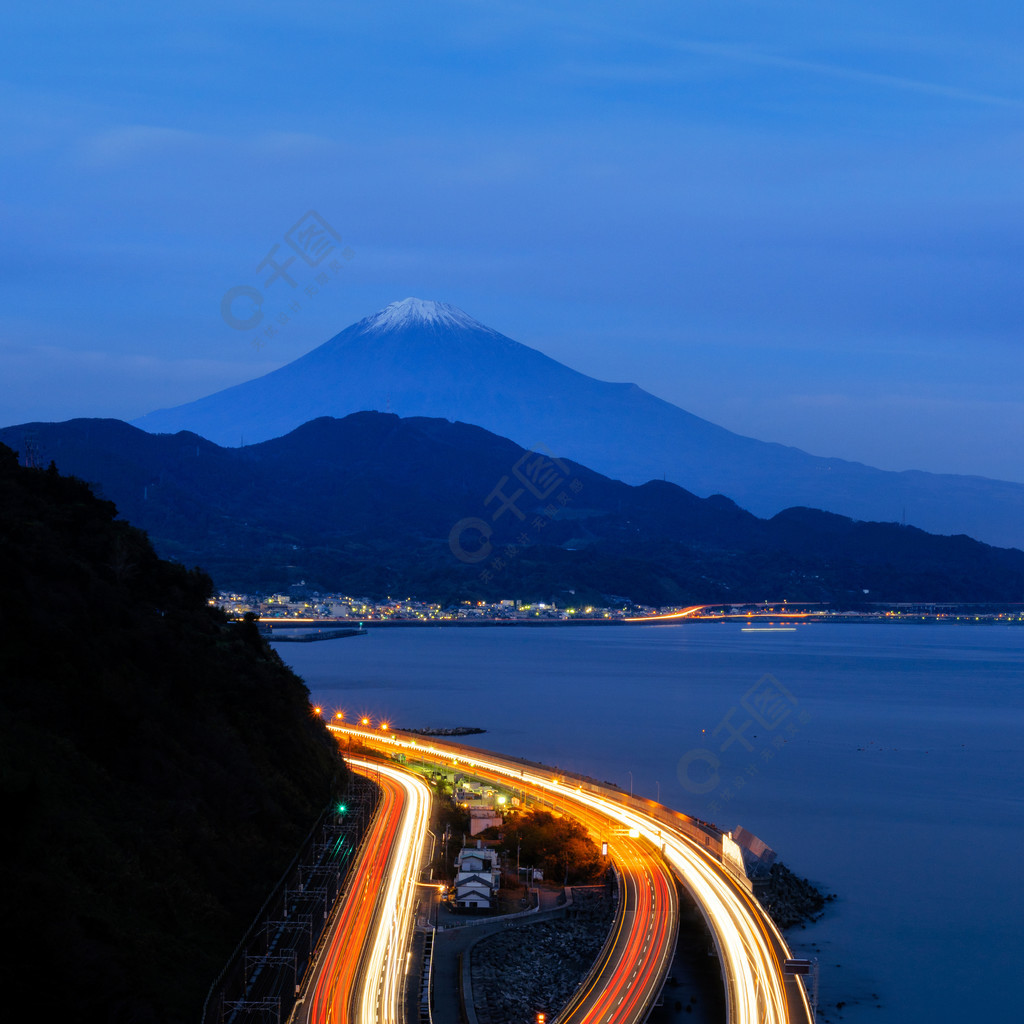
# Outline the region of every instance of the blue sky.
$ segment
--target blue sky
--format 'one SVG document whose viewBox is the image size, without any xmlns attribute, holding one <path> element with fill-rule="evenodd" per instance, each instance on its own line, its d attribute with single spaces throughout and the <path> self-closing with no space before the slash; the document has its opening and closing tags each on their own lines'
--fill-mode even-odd
<svg viewBox="0 0 1024 1024">
<path fill-rule="evenodd" d="M 889 468 L 973 473 L 1024 481 L 1024 297 L 1021 286 L 1024 215 L 1024 8 L 1007 2 L 639 2 L 239 3 L 58 3 L 8 8 L 0 23 L 0 217 L 5 244 L 0 255 L 0 422 L 143 414 L 261 374 L 295 358 L 381 305 L 410 295 L 452 302 L 510 336 L 600 379 L 627 381 L 741 433 Z M 310 208 L 332 225 L 352 254 L 260 350 L 220 317 L 220 299 L 231 286 L 260 284 L 256 266 Z M 284 284 L 266 291 L 265 312 L 285 311 Z"/>
</svg>

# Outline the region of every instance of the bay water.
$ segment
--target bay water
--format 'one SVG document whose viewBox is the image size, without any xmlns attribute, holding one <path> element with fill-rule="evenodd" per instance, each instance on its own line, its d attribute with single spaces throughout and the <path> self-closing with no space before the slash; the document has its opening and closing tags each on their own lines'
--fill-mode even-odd
<svg viewBox="0 0 1024 1024">
<path fill-rule="evenodd" d="M 821 1020 L 896 1022 L 1020 1019 L 1024 986 L 1024 627 L 983 624 L 803 624 L 791 632 L 744 632 L 739 623 L 681 623 L 677 625 L 526 628 L 372 628 L 367 636 L 309 644 L 275 644 L 328 715 L 368 716 L 404 728 L 476 726 L 487 730 L 465 742 L 606 780 L 728 829 L 742 825 L 768 843 L 791 869 L 836 896 L 820 922 L 787 933 L 795 955 L 820 959 Z"/>
</svg>

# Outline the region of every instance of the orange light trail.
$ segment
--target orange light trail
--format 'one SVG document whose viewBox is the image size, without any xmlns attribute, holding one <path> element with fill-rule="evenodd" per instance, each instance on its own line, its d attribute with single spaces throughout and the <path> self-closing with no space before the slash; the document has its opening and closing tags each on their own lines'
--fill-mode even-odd
<svg viewBox="0 0 1024 1024">
<path fill-rule="evenodd" d="M 662 849 L 668 863 L 694 897 L 711 930 L 722 966 L 728 1021 L 734 1024 L 809 1024 L 811 1018 L 808 998 L 799 980 L 783 975 L 782 962 L 791 956 L 788 946 L 770 919 L 737 878 L 732 875 L 726 863 L 702 848 L 681 828 L 640 808 L 614 789 L 588 784 L 586 789 L 563 784 L 540 766 L 449 742 L 418 746 L 402 734 L 384 736 L 342 726 L 331 728 L 333 732 L 363 737 L 387 750 L 403 750 L 424 761 L 445 764 L 458 760 L 468 774 L 488 773 L 503 779 L 505 785 L 529 792 L 555 806 L 571 807 L 575 817 L 588 811 L 605 819 L 605 828 L 617 824 Z M 643 981 L 652 947 L 630 945 L 613 980 Z M 637 1011 L 634 1021 L 641 1022 L 651 1006 L 640 997 L 626 1007 Z M 627 998 L 624 994 L 620 1003 L 610 1007 L 617 1014 Z M 635 921 L 629 938 L 637 934 Z M 595 1017 L 603 1023 L 610 1018 Z"/>
<path fill-rule="evenodd" d="M 367 1024 L 378 1021 L 388 1024 L 398 1020 L 398 987 L 404 975 L 406 951 L 411 930 L 411 907 L 429 811 L 429 791 L 420 779 L 393 767 L 348 759 L 350 767 L 378 783 L 382 795 L 349 875 L 349 884 L 322 945 L 303 1002 L 301 1019 L 312 1024 Z"/>
<path fill-rule="evenodd" d="M 698 612 L 706 608 L 715 607 L 714 605 L 696 605 L 688 607 L 676 612 L 648 616 L 628 617 L 623 620 L 627 622 L 642 622 L 667 621 L 692 617 Z"/>
<path fill-rule="evenodd" d="M 678 897 L 675 883 L 655 847 L 647 840 L 623 835 L 621 827 L 598 810 L 579 804 L 574 791 L 554 783 L 555 788 L 541 789 L 524 779 L 514 781 L 514 786 L 581 822 L 599 844 L 603 836 L 609 840 L 609 851 L 621 873 L 621 888 L 615 938 L 587 983 L 558 1015 L 558 1024 L 642 1024 L 662 988 L 674 951 L 679 923 Z M 475 760 L 466 773 L 507 787 L 510 783 L 505 773 L 493 772 Z M 424 748 L 417 746 L 417 754 Z"/>
</svg>

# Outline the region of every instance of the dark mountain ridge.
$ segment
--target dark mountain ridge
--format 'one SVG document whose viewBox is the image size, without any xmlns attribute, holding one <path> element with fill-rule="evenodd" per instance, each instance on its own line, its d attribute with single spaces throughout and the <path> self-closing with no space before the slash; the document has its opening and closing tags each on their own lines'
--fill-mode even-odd
<svg viewBox="0 0 1024 1024">
<path fill-rule="evenodd" d="M 636 485 L 663 477 L 699 495 L 724 494 L 761 517 L 796 505 L 819 508 L 867 521 L 904 520 L 937 534 L 967 534 L 992 544 L 1024 546 L 1024 484 L 966 476 L 884 471 L 846 460 L 816 456 L 796 448 L 743 437 L 658 398 L 634 384 L 599 382 L 491 329 L 452 305 L 408 298 L 359 321 L 296 360 L 268 374 L 177 408 L 155 411 L 134 424 L 155 434 L 191 431 L 227 447 L 260 442 L 281 436 L 320 416 L 343 417 L 362 410 L 390 411 L 404 417 L 428 417 L 475 424 L 526 447 L 540 444 L 602 474 Z"/>
<path fill-rule="evenodd" d="M 502 596 L 544 600 L 570 589 L 589 595 L 617 594 L 648 604 L 734 600 L 825 600 L 845 604 L 868 600 L 1018 601 L 1024 598 L 1024 552 L 990 547 L 967 537 L 941 537 L 894 523 L 867 523 L 800 507 L 761 520 L 720 495 L 702 499 L 665 480 L 632 487 L 571 462 L 540 455 L 558 485 L 549 495 L 523 481 L 533 464 L 518 445 L 472 425 L 364 412 L 342 419 L 319 418 L 280 438 L 239 449 L 219 447 L 193 434 L 152 435 L 113 420 L 75 420 L 62 424 L 32 424 L 0 432 L 6 444 L 31 434 L 36 455 L 95 482 L 131 520 L 146 527 L 163 555 L 207 567 L 222 588 L 269 591 L 304 582 L 309 589 L 381 598 L 390 595 L 452 600 Z M 522 491 L 513 508 L 499 514 L 502 498 Z M 453 555 L 452 528 L 463 519 L 472 523 L 455 537 Z M 469 560 L 489 543 L 488 557 Z"/>
</svg>

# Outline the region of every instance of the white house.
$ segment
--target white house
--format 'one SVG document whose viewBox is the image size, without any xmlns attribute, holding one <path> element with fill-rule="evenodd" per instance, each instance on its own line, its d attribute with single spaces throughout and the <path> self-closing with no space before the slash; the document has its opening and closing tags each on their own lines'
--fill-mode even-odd
<svg viewBox="0 0 1024 1024">
<path fill-rule="evenodd" d="M 487 909 L 491 907 L 500 884 L 500 873 L 497 850 L 485 849 L 479 845 L 475 848 L 462 848 L 456 860 L 456 876 L 454 884 L 456 905 L 462 908 L 479 909 Z"/>
</svg>

